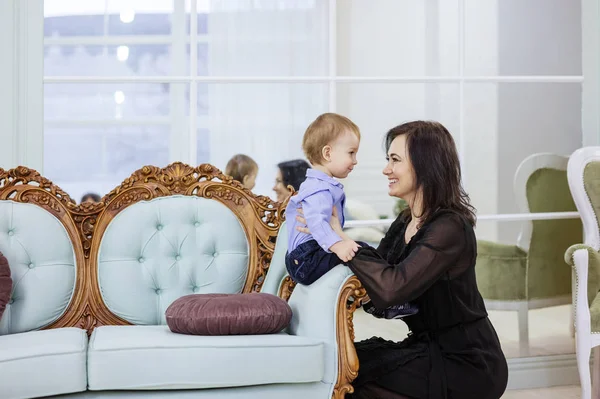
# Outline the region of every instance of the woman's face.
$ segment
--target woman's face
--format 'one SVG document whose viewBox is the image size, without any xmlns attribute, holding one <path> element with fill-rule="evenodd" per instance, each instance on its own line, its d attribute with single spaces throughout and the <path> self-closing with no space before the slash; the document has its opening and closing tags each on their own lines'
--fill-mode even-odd
<svg viewBox="0 0 600 399">
<path fill-rule="evenodd" d="M 390 145 L 387 156 L 387 164 L 383 170 L 383 174 L 388 178 L 388 194 L 395 197 L 402 198 L 410 203 L 415 196 L 415 177 L 413 168 L 409 156 L 406 140 L 406 135 L 403 134 L 395 138 Z"/>
<path fill-rule="evenodd" d="M 282 202 L 290 193 L 290 192 L 285 186 L 283 181 L 282 174 L 280 169 L 278 169 L 273 190 L 276 194 L 276 199 L 278 202 Z"/>
</svg>

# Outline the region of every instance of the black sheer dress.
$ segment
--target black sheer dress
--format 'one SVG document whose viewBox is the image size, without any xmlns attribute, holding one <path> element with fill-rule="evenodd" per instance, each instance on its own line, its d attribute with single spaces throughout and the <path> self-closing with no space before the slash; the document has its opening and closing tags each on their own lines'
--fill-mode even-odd
<svg viewBox="0 0 600 399">
<path fill-rule="evenodd" d="M 506 388 L 508 373 L 507 364 L 496 333 L 488 318 L 483 300 L 478 290 L 475 276 L 476 240 L 472 226 L 464 217 L 455 212 L 442 210 L 436 212 L 418 231 L 406 245 L 404 236 L 408 221 L 401 216 L 394 222 L 377 250 L 367 247 L 359 250 L 349 266 L 362 283 L 376 308 L 385 308 L 391 305 L 413 302 L 420 308 L 418 313 L 403 319 L 410 329 L 410 334 L 404 341 L 397 343 L 374 337 L 356 344 L 360 365 L 358 377 L 354 382 L 355 392 L 350 398 L 428 398 L 499 399 Z"/>
</svg>

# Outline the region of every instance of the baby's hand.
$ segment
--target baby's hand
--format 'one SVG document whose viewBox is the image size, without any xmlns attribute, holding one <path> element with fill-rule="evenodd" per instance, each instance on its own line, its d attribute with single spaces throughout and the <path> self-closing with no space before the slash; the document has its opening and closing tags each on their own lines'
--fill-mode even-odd
<svg viewBox="0 0 600 399">
<path fill-rule="evenodd" d="M 343 240 L 339 241 L 330 247 L 330 251 L 334 253 L 344 262 L 348 262 L 353 258 L 360 247 L 355 241 L 351 240 Z"/>
</svg>

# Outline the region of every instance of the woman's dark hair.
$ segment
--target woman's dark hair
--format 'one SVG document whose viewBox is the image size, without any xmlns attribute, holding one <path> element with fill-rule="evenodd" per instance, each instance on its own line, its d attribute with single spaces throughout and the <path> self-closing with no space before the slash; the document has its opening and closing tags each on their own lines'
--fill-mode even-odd
<svg viewBox="0 0 600 399">
<path fill-rule="evenodd" d="M 99 196 L 98 194 L 91 192 L 90 192 L 83 195 L 80 202 L 82 203 L 88 200 L 88 199 L 92 199 L 94 203 L 95 202 L 100 202 L 101 200 L 100 194 Z"/>
<path fill-rule="evenodd" d="M 282 162 L 277 165 L 281 172 L 283 183 L 286 188 L 289 185 L 293 186 L 294 190 L 297 192 L 301 184 L 305 180 L 306 176 L 306 171 L 311 168 L 309 163 L 304 160 L 300 159 Z"/>
<path fill-rule="evenodd" d="M 406 135 L 406 140 L 409 156 L 414 170 L 416 189 L 422 189 L 423 212 L 421 216 L 423 223 L 439 208 L 453 210 L 465 217 L 474 227 L 475 223 L 475 208 L 470 204 L 470 200 L 461 183 L 461 169 L 455 143 L 452 136 L 446 128 L 440 123 L 431 121 L 413 121 L 394 127 L 386 135 L 385 140 L 386 154 L 394 139 L 401 135 Z M 405 215 L 410 214 L 410 209 L 405 209 Z"/>
</svg>

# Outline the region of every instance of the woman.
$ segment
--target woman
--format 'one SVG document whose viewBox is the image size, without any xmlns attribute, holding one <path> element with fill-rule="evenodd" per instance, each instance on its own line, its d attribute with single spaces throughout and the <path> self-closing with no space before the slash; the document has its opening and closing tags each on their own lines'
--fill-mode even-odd
<svg viewBox="0 0 600 399">
<path fill-rule="evenodd" d="M 365 287 L 373 305 L 379 309 L 412 301 L 420 308 L 417 314 L 403 318 L 410 330 L 408 338 L 398 344 L 375 337 L 356 344 L 360 365 L 358 377 L 354 382 L 355 392 L 350 397 L 354 399 L 373 398 L 425 398 L 498 399 L 505 391 L 508 373 L 507 364 L 496 333 L 488 318 L 483 300 L 478 290 L 475 277 L 476 241 L 473 229 L 475 222 L 474 210 L 460 183 L 460 167 L 455 144 L 449 132 L 440 123 L 417 121 L 397 126 L 388 132 L 385 140 L 388 162 L 383 171 L 389 182 L 389 195 L 405 199 L 409 206 L 394 222 L 376 250 L 370 247 L 360 248 L 348 265 Z M 344 234 L 336 217 L 332 217 L 331 227 L 344 239 Z"/>
<path fill-rule="evenodd" d="M 301 184 L 306 179 L 306 170 L 310 168 L 310 165 L 305 161 L 301 159 L 297 159 L 295 160 L 287 161 L 279 163 L 275 183 L 273 190 L 276 194 L 276 198 L 277 202 L 282 202 L 289 196 L 291 192 L 288 188 L 288 186 L 292 186 L 296 192 L 298 191 Z"/>
</svg>

